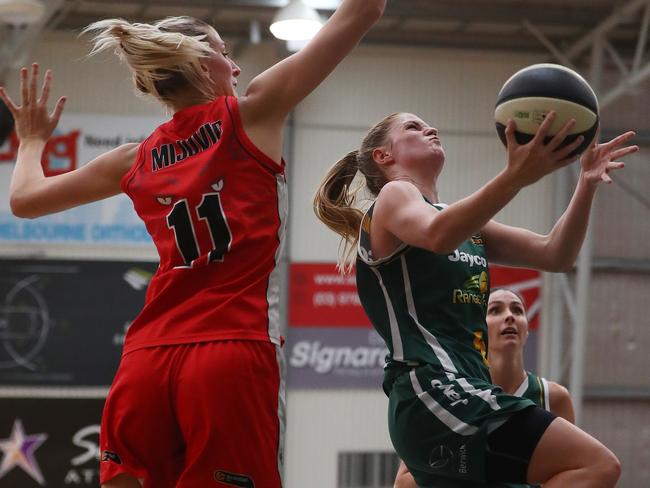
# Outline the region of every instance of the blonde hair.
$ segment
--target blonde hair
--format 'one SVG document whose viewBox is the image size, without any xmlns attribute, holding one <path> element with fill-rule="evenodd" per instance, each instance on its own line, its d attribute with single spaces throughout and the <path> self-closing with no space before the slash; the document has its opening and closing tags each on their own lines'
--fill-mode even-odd
<svg viewBox="0 0 650 488">
<path fill-rule="evenodd" d="M 355 207 L 357 194 L 360 189 L 351 189 L 351 184 L 358 170 L 363 176 L 365 185 L 372 196 L 376 197 L 382 188 L 389 180 L 374 160 L 372 154 L 374 150 L 386 144 L 389 132 L 395 120 L 402 114 L 394 113 L 385 118 L 371 129 L 363 139 L 360 149 L 349 153 L 335 164 L 328 172 L 318 189 L 313 202 L 314 211 L 319 219 L 329 228 L 342 237 L 341 243 L 342 247 L 338 264 L 339 270 L 344 273 L 349 272 L 353 266 L 355 253 L 359 237 L 359 229 L 363 216 L 363 212 Z"/>
<path fill-rule="evenodd" d="M 112 49 L 131 69 L 135 85 L 140 92 L 154 96 L 164 104 L 173 108 L 174 97 L 182 90 L 191 87 L 207 100 L 211 100 L 215 97 L 211 81 L 200 66 L 200 59 L 210 56 L 215 52 L 205 39 L 212 29 L 208 23 L 190 17 L 169 17 L 153 24 L 139 23 L 131 23 L 123 19 L 107 19 L 90 24 L 81 32 L 94 34 L 91 55 Z"/>
</svg>

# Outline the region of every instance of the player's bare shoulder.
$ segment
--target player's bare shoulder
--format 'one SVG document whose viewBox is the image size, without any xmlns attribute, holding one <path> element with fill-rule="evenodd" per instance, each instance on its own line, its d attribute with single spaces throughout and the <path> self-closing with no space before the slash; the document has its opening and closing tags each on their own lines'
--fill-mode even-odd
<svg viewBox="0 0 650 488">
<path fill-rule="evenodd" d="M 124 174 L 133 166 L 139 151 L 140 143 L 126 143 L 117 147 L 108 153 L 107 154 L 113 153 L 113 163 L 117 172 Z"/>
<path fill-rule="evenodd" d="M 551 412 L 573 423 L 575 422 L 575 416 L 572 401 L 568 389 L 562 385 L 552 381 L 548 381 L 550 408 Z"/>
</svg>

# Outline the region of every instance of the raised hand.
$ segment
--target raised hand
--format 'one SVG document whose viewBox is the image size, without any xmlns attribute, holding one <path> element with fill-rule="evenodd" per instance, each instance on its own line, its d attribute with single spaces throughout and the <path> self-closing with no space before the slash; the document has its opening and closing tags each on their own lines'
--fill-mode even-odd
<svg viewBox="0 0 650 488">
<path fill-rule="evenodd" d="M 581 165 L 583 177 L 588 183 L 595 184 L 602 182 L 609 184 L 613 182 L 609 174 L 610 171 L 620 169 L 624 167 L 624 163 L 617 160 L 627 155 L 638 151 L 639 147 L 635 145 L 623 147 L 620 147 L 632 139 L 636 134 L 632 131 L 628 131 L 603 144 L 597 144 L 598 136 L 581 157 Z"/>
<path fill-rule="evenodd" d="M 40 96 L 37 95 L 37 89 L 39 69 L 39 64 L 33 63 L 31 69 L 31 77 L 28 81 L 28 68 L 21 68 L 20 75 L 21 103 L 18 107 L 5 91 L 4 87 L 0 87 L 0 98 L 7 106 L 14 118 L 16 133 L 21 143 L 30 140 L 38 140 L 47 141 L 58 123 L 66 98 L 62 97 L 58 100 L 53 111 L 49 114 L 47 105 L 52 83 L 52 72 L 47 69 Z"/>
<path fill-rule="evenodd" d="M 526 144 L 521 145 L 517 143 L 515 136 L 516 126 L 513 120 L 509 120 L 505 131 L 507 143 L 508 163 L 507 170 L 516 185 L 523 187 L 531 184 L 555 170 L 569 164 L 577 158 L 570 155 L 583 142 L 583 136 L 579 137 L 570 144 L 560 147 L 575 123 L 574 119 L 569 120 L 549 141 L 545 143 L 550 128 L 557 115 L 552 110 L 547 115 L 532 140 Z"/>
</svg>

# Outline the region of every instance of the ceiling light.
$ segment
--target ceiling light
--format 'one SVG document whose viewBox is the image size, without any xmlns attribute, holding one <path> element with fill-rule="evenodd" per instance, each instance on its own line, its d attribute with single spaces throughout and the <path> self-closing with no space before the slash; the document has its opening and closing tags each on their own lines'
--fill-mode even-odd
<svg viewBox="0 0 650 488">
<path fill-rule="evenodd" d="M 296 41 L 311 39 L 319 31 L 323 24 L 320 17 L 314 8 L 308 6 L 301 0 L 291 0 L 288 5 L 278 11 L 270 27 L 272 33 L 277 39 Z"/>
<path fill-rule="evenodd" d="M 3 23 L 15 25 L 34 24 L 42 19 L 45 11 L 43 3 L 39 0 L 0 0 L 0 23 Z"/>
</svg>

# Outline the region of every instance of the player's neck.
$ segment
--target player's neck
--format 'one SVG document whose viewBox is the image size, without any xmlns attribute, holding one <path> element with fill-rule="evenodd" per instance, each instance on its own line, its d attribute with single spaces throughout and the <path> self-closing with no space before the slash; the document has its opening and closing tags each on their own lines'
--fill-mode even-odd
<svg viewBox="0 0 650 488">
<path fill-rule="evenodd" d="M 490 371 L 492 383 L 502 388 L 507 393 L 512 394 L 519 388 L 526 375 L 522 354 L 495 354 L 492 350 L 489 354 Z"/>
</svg>

